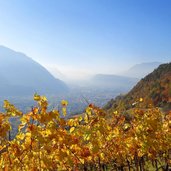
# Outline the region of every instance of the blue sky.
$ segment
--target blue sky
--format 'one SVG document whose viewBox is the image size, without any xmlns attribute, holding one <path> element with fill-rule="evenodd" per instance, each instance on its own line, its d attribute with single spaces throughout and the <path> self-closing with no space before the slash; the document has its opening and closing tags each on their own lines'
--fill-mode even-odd
<svg viewBox="0 0 171 171">
<path fill-rule="evenodd" d="M 127 69 L 136 63 L 157 61 L 164 62 L 171 61 L 171 0 L 0 0 L 0 44 L 15 50 L 23 52 L 34 59 L 55 72 L 59 70 L 66 75 L 79 76 L 94 73 L 117 73 Z"/>
</svg>

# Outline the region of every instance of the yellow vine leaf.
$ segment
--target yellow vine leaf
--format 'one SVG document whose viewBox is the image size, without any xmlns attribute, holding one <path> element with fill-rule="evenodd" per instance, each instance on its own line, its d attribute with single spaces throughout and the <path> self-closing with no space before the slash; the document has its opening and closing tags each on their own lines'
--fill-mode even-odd
<svg viewBox="0 0 171 171">
<path fill-rule="evenodd" d="M 143 98 L 140 98 L 139 101 L 142 102 L 143 102 Z"/>
<path fill-rule="evenodd" d="M 69 132 L 72 133 L 75 129 L 75 127 L 71 127 Z"/>
<path fill-rule="evenodd" d="M 68 104 L 69 103 L 65 100 L 62 100 L 61 103 L 62 106 L 66 107 Z"/>
<path fill-rule="evenodd" d="M 34 100 L 37 101 L 41 100 L 41 96 L 37 94 L 34 94 Z"/>
</svg>

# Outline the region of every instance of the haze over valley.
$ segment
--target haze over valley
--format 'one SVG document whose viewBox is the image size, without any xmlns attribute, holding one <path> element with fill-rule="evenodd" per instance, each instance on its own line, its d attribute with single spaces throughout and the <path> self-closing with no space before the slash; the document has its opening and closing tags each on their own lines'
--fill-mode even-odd
<svg viewBox="0 0 171 171">
<path fill-rule="evenodd" d="M 87 79 L 83 79 L 72 80 L 71 78 L 68 80 L 65 79 L 65 75 L 60 72 L 64 79 L 64 80 L 57 78 L 57 75 L 51 75 L 53 74 L 40 64 L 24 54 L 25 53 L 17 52 L 4 46 L 0 46 L 0 74 L 1 80 L 0 89 L 1 105 L 4 99 L 8 99 L 22 110 L 29 110 L 34 103 L 32 99 L 34 94 L 37 93 L 42 95 L 46 95 L 49 99 L 51 108 L 55 106 L 57 107 L 60 106 L 60 102 L 64 99 L 69 102 L 68 110 L 68 114 L 82 113 L 85 109 L 88 104 L 92 103 L 100 107 L 102 107 L 111 99 L 115 97 L 120 94 L 125 94 L 138 82 L 141 77 L 131 77 L 119 75 L 105 74 L 99 74 L 93 75 Z M 133 76 L 137 76 L 136 73 L 141 73 L 141 76 L 143 76 L 147 73 L 154 70 L 160 63 L 145 63 L 134 66 L 129 70 L 127 72 L 131 71 Z"/>
</svg>

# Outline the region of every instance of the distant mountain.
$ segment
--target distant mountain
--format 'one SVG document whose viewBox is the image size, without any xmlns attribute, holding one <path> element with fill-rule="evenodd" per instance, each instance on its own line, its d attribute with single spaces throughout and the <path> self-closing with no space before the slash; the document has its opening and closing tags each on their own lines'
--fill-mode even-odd
<svg viewBox="0 0 171 171">
<path fill-rule="evenodd" d="M 153 62 L 149 63 L 145 63 L 137 64 L 132 67 L 128 70 L 123 73 L 123 75 L 131 77 L 140 78 L 140 79 L 144 77 L 148 74 L 150 73 L 155 69 L 162 63 L 159 62 Z"/>
<path fill-rule="evenodd" d="M 101 88 L 108 88 L 120 90 L 121 92 L 126 91 L 126 92 L 132 88 L 138 81 L 138 79 L 137 78 L 125 77 L 126 76 L 112 75 L 102 74 L 98 74 L 96 75 L 90 80 L 90 84 L 93 86 L 95 86 Z"/>
<path fill-rule="evenodd" d="M 43 67 L 38 63 L 33 60 L 22 53 L 16 52 L 8 48 L 1 46 L 0 47 L 0 80 L 1 78 L 0 85 L 0 95 L 31 95 L 36 92 L 42 94 L 55 94 L 65 92 L 67 89 L 67 85 L 66 87 L 65 83 L 58 79 L 56 79 Z"/>
<path fill-rule="evenodd" d="M 124 96 L 118 96 L 117 98 L 110 101 L 108 103 L 105 107 L 106 109 L 110 109 L 110 110 L 114 109 L 116 110 L 120 105 L 125 106 L 126 109 L 132 108 L 134 106 L 131 104 L 136 104 L 139 99 L 143 97 L 143 101 L 141 104 L 142 107 L 148 107 L 150 103 L 151 104 L 155 106 L 163 108 L 165 110 L 171 110 L 171 63 L 167 63 L 169 64 L 163 64 L 161 65 L 151 73 L 139 81 L 135 87 L 127 94 Z"/>
</svg>

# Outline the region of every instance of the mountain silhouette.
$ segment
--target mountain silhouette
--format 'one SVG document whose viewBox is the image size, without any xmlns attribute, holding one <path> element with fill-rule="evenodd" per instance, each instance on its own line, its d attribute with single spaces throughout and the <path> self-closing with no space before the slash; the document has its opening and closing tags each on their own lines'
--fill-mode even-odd
<svg viewBox="0 0 171 171">
<path fill-rule="evenodd" d="M 142 98 L 144 102 L 141 102 L 141 106 L 145 108 L 146 108 L 151 104 L 157 107 L 161 107 L 165 110 L 170 110 L 171 108 L 171 63 L 165 63 L 167 64 L 162 64 L 156 69 L 151 73 L 146 76 L 137 83 L 132 90 L 127 93 L 126 95 L 117 97 L 108 102 L 105 108 L 109 110 L 115 110 L 121 106 L 121 104 L 127 109 L 133 108 L 132 104 L 136 104 L 139 99 Z"/>
<path fill-rule="evenodd" d="M 53 77 L 45 68 L 35 61 L 25 55 L 25 54 L 18 52 L 12 50 L 3 46 L 0 46 L 0 95 L 32 95 L 36 92 L 42 94 L 53 94 L 62 93 L 66 91 L 68 89 L 65 83 L 62 81 Z"/>
<path fill-rule="evenodd" d="M 143 63 L 137 64 L 133 66 L 128 70 L 123 73 L 123 75 L 131 77 L 135 77 L 140 79 L 144 77 L 148 74 L 150 73 L 155 69 L 162 63 L 159 62 L 151 62 L 147 63 Z"/>
<path fill-rule="evenodd" d="M 104 74 L 98 74 L 94 76 L 90 81 L 91 85 L 93 86 L 104 88 L 116 89 L 121 91 L 122 92 L 126 92 L 132 88 L 138 81 L 138 79 L 136 78 L 127 77 L 125 76 Z"/>
</svg>

